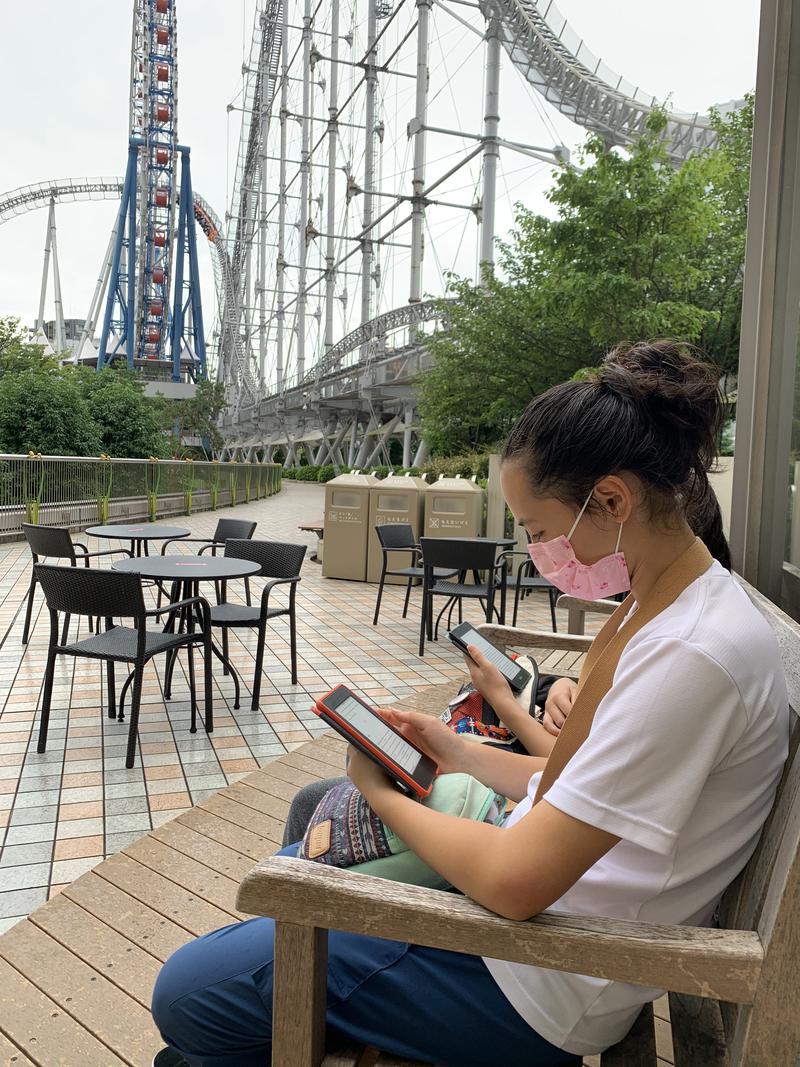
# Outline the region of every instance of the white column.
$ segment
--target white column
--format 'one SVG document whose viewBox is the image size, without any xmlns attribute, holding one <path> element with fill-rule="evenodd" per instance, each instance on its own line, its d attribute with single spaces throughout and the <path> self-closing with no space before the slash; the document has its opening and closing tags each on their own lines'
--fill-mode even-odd
<svg viewBox="0 0 800 1067">
<path fill-rule="evenodd" d="M 422 196 L 425 186 L 426 122 L 427 118 L 428 84 L 429 23 L 432 0 L 417 0 L 418 23 L 417 30 L 416 95 L 415 117 L 411 126 L 414 138 L 414 153 L 412 186 L 413 196 L 412 202 L 411 265 L 409 303 L 420 303 L 422 290 L 422 265 L 424 253 L 424 232 L 425 208 Z"/>
<path fill-rule="evenodd" d="M 480 252 L 481 275 L 490 274 L 494 263 L 494 243 L 497 164 L 499 157 L 498 132 L 499 122 L 499 88 L 501 48 L 498 19 L 490 18 L 486 38 L 485 95 L 483 173 L 481 215 Z"/>
<path fill-rule="evenodd" d="M 366 232 L 373 220 L 373 201 L 375 178 L 374 154 L 375 136 L 377 85 L 378 81 L 376 40 L 377 34 L 377 23 L 376 0 L 369 0 L 367 23 L 367 48 L 365 60 L 365 107 L 364 176 L 362 228 L 363 235 L 361 247 L 361 324 L 368 322 L 372 316 L 372 269 L 374 257 L 373 232 Z M 366 359 L 366 343 L 361 350 L 362 361 Z"/>
<path fill-rule="evenodd" d="M 338 140 L 338 67 L 339 45 L 339 0 L 331 0 L 331 25 L 329 83 L 328 161 L 327 192 L 325 306 L 324 354 L 328 352 L 334 343 L 334 309 L 336 274 L 335 270 L 336 184 L 336 171 Z"/>
<path fill-rule="evenodd" d="M 305 327 L 307 298 L 305 291 L 306 285 L 308 244 L 306 234 L 309 218 L 308 202 L 309 192 L 310 158 L 310 80 L 311 76 L 310 63 L 312 9 L 310 0 L 304 0 L 304 9 L 302 38 L 303 68 L 301 162 L 300 167 L 301 172 L 299 243 L 299 261 L 296 328 L 297 332 L 297 376 L 300 381 L 305 373 Z"/>
</svg>

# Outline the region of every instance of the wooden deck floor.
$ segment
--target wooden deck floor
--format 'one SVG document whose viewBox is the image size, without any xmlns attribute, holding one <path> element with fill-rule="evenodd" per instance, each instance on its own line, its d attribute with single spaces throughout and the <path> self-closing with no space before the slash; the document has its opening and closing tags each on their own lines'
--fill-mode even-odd
<svg viewBox="0 0 800 1067">
<path fill-rule="evenodd" d="M 290 801 L 301 785 L 343 773 L 345 744 L 335 735 L 325 735 L 279 758 L 152 831 L 90 871 L 0 937 L 0 1064 L 43 1067 L 147 1067 L 162 1043 L 148 1011 L 157 971 L 169 955 L 191 938 L 243 918 L 234 905 L 239 882 L 257 860 L 278 850 Z M 425 691 L 403 703 L 430 708 L 441 704 L 452 691 L 452 684 Z M 667 1022 L 660 1023 L 664 1063 L 671 1063 Z M 543 669 L 575 669 L 574 661 L 542 660 Z"/>
</svg>

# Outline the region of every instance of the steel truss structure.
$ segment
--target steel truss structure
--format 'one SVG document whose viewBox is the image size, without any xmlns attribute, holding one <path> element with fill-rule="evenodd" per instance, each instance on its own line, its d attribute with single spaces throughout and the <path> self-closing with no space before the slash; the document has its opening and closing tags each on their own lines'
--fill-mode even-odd
<svg viewBox="0 0 800 1067">
<path fill-rule="evenodd" d="M 609 144 L 632 144 L 658 101 L 626 82 L 589 51 L 553 3 L 530 0 L 481 0 L 480 6 L 451 0 L 331 0 L 326 6 L 307 0 L 267 0 L 258 6 L 240 99 L 230 107 L 243 112 L 236 173 L 227 219 L 232 286 L 223 306 L 218 371 L 232 401 L 225 425 L 230 450 L 282 451 L 288 463 L 297 462 L 300 446 L 316 462 L 375 462 L 391 436 L 402 435 L 404 462 L 420 455 L 413 378 L 424 364 L 424 324 L 446 329 L 447 315 L 438 302 L 424 302 L 426 249 L 431 247 L 433 209 L 447 208 L 479 221 L 475 242 L 480 270 L 492 270 L 498 164 L 501 149 L 552 163 L 567 163 L 567 149 L 510 142 L 500 137 L 500 69 L 503 50 L 526 82 L 572 120 L 601 133 Z M 472 61 L 473 78 L 484 81 L 471 118 L 439 126 L 432 106 L 444 88 L 433 80 L 442 53 L 440 24 L 465 26 L 482 45 L 482 62 Z M 670 112 L 664 136 L 668 153 L 675 164 L 715 143 L 708 117 Z M 401 143 L 409 148 L 392 184 L 384 178 L 388 160 L 399 164 Z M 476 179 L 472 197 L 455 191 L 466 173 Z M 445 143 L 458 148 L 435 166 L 430 157 Z M 386 334 L 406 332 L 391 348 Z"/>
</svg>

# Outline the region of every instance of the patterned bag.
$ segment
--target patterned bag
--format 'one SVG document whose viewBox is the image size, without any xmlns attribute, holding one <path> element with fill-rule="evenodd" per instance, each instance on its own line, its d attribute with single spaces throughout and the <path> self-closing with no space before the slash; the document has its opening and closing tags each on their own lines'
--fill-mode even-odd
<svg viewBox="0 0 800 1067">
<path fill-rule="evenodd" d="M 449 889 L 449 883 L 425 863 L 387 826 L 378 818 L 352 782 L 346 781 L 335 786 L 323 797 L 312 816 L 298 852 L 300 858 L 406 883 L 441 889 Z M 429 796 L 422 801 L 427 807 L 459 817 L 499 824 L 504 816 L 506 800 L 470 776 L 458 773 L 439 775 Z"/>
<path fill-rule="evenodd" d="M 457 695 L 450 701 L 447 709 L 441 714 L 441 720 L 453 730 L 479 742 L 501 745 L 517 751 L 525 751 L 515 734 L 502 724 L 494 709 L 470 681 L 461 686 Z M 515 697 L 522 710 L 540 720 L 543 706 L 552 681 L 550 676 L 541 680 L 547 683 L 546 692 L 542 692 L 536 661 L 532 657 L 510 654 L 512 658 L 528 671 L 531 677 L 527 686 Z"/>
</svg>

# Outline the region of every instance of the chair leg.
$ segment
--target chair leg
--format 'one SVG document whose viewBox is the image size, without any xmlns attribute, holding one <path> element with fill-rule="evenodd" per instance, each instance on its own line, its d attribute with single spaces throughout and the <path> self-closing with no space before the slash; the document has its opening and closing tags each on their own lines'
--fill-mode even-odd
<svg viewBox="0 0 800 1067">
<path fill-rule="evenodd" d="M 408 607 L 409 607 L 410 595 L 412 584 L 413 579 L 409 577 L 405 595 L 404 606 L 402 616 L 403 620 L 407 617 Z"/>
<path fill-rule="evenodd" d="M 186 646 L 187 652 L 188 678 L 189 682 L 191 714 L 190 727 L 190 733 L 197 733 L 197 728 L 196 718 L 197 716 L 197 699 L 195 679 L 194 658 L 194 644 L 190 643 Z"/>
<path fill-rule="evenodd" d="M 69 613 L 65 613 L 61 641 L 61 645 L 66 645 L 68 639 L 71 616 Z"/>
<path fill-rule="evenodd" d="M 207 733 L 213 732 L 213 700 L 212 667 L 212 656 L 211 635 L 210 632 L 204 636 L 204 672 L 205 718 L 205 728 Z"/>
<path fill-rule="evenodd" d="M 377 626 L 384 585 L 386 569 L 385 564 L 382 568 L 377 595 L 373 620 L 373 625 Z M 409 589 L 410 587 L 410 579 L 409 581 Z"/>
<path fill-rule="evenodd" d="M 557 633 L 556 605 L 558 592 L 555 588 L 550 590 L 549 591 L 549 595 L 551 615 L 553 633 Z"/>
<path fill-rule="evenodd" d="M 250 579 L 247 577 L 245 577 L 244 581 L 246 601 L 247 606 L 251 606 L 251 598 Z"/>
<path fill-rule="evenodd" d="M 144 664 L 136 664 L 134 675 L 129 731 L 125 765 L 128 769 L 132 768 L 134 763 L 142 689 Z"/>
<path fill-rule="evenodd" d="M 54 679 L 56 652 L 55 648 L 51 642 L 48 654 L 42 699 L 40 727 L 36 752 L 41 753 L 45 752 L 48 729 Z"/>
<path fill-rule="evenodd" d="M 297 685 L 297 659 L 296 636 L 296 623 L 295 618 L 294 605 L 292 605 L 290 612 L 290 643 L 291 665 L 291 677 L 293 685 Z"/>
<path fill-rule="evenodd" d="M 108 702 L 108 719 L 115 719 L 116 715 L 115 678 L 115 668 L 113 660 L 107 660 L 107 680 Z"/>
<path fill-rule="evenodd" d="M 36 579 L 35 574 L 32 573 L 29 589 L 27 603 L 26 613 L 21 644 L 28 644 L 34 594 L 35 593 Z"/>
<path fill-rule="evenodd" d="M 259 625 L 257 637 L 257 647 L 254 678 L 253 682 L 252 693 L 251 710 L 258 710 L 260 702 L 260 694 L 264 655 L 266 634 L 266 619 L 262 619 Z"/>
<path fill-rule="evenodd" d="M 514 605 L 513 610 L 512 627 L 516 627 L 517 623 L 518 609 L 520 600 L 521 588 L 518 579 L 518 583 L 515 589 Z"/>
<path fill-rule="evenodd" d="M 420 621 L 419 650 L 419 656 L 424 656 L 424 647 L 428 621 L 428 602 L 429 596 L 426 584 L 423 584 L 423 590 Z"/>
<path fill-rule="evenodd" d="M 226 626 L 222 628 L 222 644 L 224 660 L 223 667 L 223 673 L 226 677 L 230 672 L 228 665 L 229 657 L 229 642 L 228 627 Z"/>
</svg>

